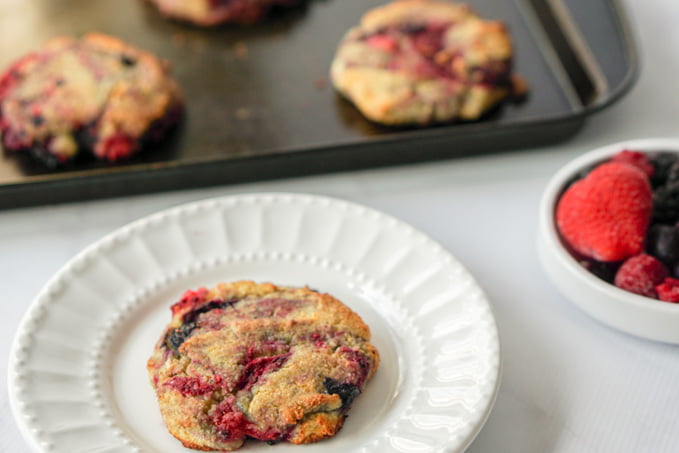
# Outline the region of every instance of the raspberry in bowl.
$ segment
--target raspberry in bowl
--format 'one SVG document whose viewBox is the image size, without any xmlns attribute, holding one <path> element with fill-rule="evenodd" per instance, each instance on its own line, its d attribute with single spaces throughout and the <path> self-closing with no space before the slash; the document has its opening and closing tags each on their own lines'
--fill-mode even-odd
<svg viewBox="0 0 679 453">
<path fill-rule="evenodd" d="M 538 249 L 543 268 L 562 293 L 593 318 L 627 333 L 658 341 L 679 343 L 679 139 L 645 139 L 609 145 L 582 155 L 564 166 L 548 183 L 541 200 L 538 242 Z"/>
</svg>

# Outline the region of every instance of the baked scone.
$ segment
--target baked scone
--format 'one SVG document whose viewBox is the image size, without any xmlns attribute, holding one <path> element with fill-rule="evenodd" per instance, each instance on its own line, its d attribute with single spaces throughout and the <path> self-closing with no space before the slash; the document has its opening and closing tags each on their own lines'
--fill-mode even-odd
<svg viewBox="0 0 679 453">
<path fill-rule="evenodd" d="M 512 87 L 512 45 L 505 26 L 500 22 L 483 20 L 464 4 L 433 0 L 398 0 L 367 12 L 358 25 L 347 32 L 339 46 L 331 67 L 331 79 L 336 89 L 353 103 L 369 120 L 388 125 L 424 125 L 461 119 L 472 120 L 477 119 L 509 94 Z"/>
<path fill-rule="evenodd" d="M 287 441 L 297 444 L 310 443 L 335 435 L 342 426 L 347 410 L 377 370 L 379 362 L 378 352 L 370 343 L 370 331 L 358 315 L 338 300 L 307 288 L 279 287 L 270 283 L 259 284 L 251 281 L 240 281 L 218 285 L 210 290 L 203 288 L 185 293 L 180 301 L 172 306 L 172 321 L 161 337 L 147 365 L 150 380 L 156 392 L 162 416 L 169 432 L 187 448 L 228 451 L 239 448 L 247 437 L 272 443 Z"/>
<path fill-rule="evenodd" d="M 302 3 L 306 0 L 146 0 L 152 4 L 166 17 L 192 23 L 199 26 L 212 26 L 225 23 L 250 24 L 257 22 L 266 17 L 273 8 L 291 7 Z"/>
<path fill-rule="evenodd" d="M 0 77 L 0 131 L 4 148 L 8 151 L 28 151 L 48 165 L 53 166 L 67 162 L 84 150 L 92 152 L 97 158 L 113 162 L 129 157 L 139 151 L 146 143 L 159 140 L 172 125 L 180 118 L 183 106 L 180 90 L 170 75 L 169 65 L 148 52 L 139 49 L 111 36 L 93 33 L 79 39 L 60 37 L 49 40 L 43 49 L 25 56 L 14 63 Z"/>
</svg>

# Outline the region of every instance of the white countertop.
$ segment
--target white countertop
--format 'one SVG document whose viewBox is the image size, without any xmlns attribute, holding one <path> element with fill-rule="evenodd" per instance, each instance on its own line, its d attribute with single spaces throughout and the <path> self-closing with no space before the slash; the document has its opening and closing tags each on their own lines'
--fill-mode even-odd
<svg viewBox="0 0 679 453">
<path fill-rule="evenodd" d="M 583 130 L 566 143 L 544 148 L 410 166 L 178 192 L 0 212 L 0 271 L 4 301 L 0 304 L 0 434 L 0 452 L 20 453 L 29 451 L 14 422 L 8 403 L 6 370 L 12 338 L 30 302 L 52 274 L 84 247 L 132 220 L 171 206 L 209 197 L 249 192 L 278 191 L 320 194 L 354 201 L 396 216 L 424 232 L 452 252 L 476 278 L 491 300 L 500 332 L 503 357 L 503 374 L 497 402 L 486 424 L 468 451 L 475 453 L 604 452 L 679 452 L 679 363 L 676 346 L 650 342 L 619 333 L 592 320 L 561 296 L 541 271 L 535 248 L 539 196 L 551 175 L 567 161 L 585 151 L 611 142 L 644 137 L 679 137 L 679 2 L 671 0 L 626 1 L 642 61 L 642 73 L 632 92 L 610 108 L 589 119 Z"/>
</svg>

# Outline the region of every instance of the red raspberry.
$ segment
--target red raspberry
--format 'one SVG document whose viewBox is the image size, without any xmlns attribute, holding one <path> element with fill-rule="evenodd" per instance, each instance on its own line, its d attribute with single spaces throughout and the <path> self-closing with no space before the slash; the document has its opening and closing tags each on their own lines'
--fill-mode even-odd
<svg viewBox="0 0 679 453">
<path fill-rule="evenodd" d="M 627 163 L 635 166 L 642 170 L 649 178 L 653 175 L 654 171 L 654 167 L 649 160 L 646 154 L 638 151 L 628 150 L 624 150 L 617 153 L 610 161 L 618 162 Z"/>
<path fill-rule="evenodd" d="M 173 316 L 180 312 L 190 311 L 196 307 L 204 302 L 208 293 L 208 289 L 201 287 L 194 291 L 190 290 L 185 291 L 180 301 L 172 305 L 171 308 Z"/>
<path fill-rule="evenodd" d="M 614 281 L 615 286 L 627 291 L 637 294 L 657 299 L 656 285 L 659 285 L 669 274 L 667 269 L 658 259 L 646 254 L 640 254 L 626 260 L 617 272 Z"/>
<path fill-rule="evenodd" d="M 675 303 L 679 303 L 679 279 L 668 277 L 662 283 L 656 286 L 656 290 L 659 299 L 663 301 Z"/>
<path fill-rule="evenodd" d="M 115 162 L 131 157 L 137 150 L 137 142 L 131 137 L 123 133 L 117 133 L 107 138 L 102 142 L 97 144 L 94 149 L 94 153 L 98 158 L 107 160 L 110 162 Z"/>
<path fill-rule="evenodd" d="M 564 240 L 577 252 L 587 257 L 606 262 L 619 261 L 643 252 L 645 238 L 652 212 L 652 190 L 647 176 L 638 167 L 618 162 L 610 162 L 599 165 L 584 178 L 572 184 L 562 196 L 558 203 L 556 215 L 557 226 Z"/>
<path fill-rule="evenodd" d="M 238 407 L 235 396 L 230 395 L 225 398 L 211 410 L 211 418 L 214 425 L 222 431 L 228 434 L 228 438 L 232 440 L 237 439 L 244 439 L 249 433 L 248 429 L 252 424 L 248 422 L 247 418 Z"/>
<path fill-rule="evenodd" d="M 370 46 L 386 52 L 395 52 L 399 50 L 399 44 L 394 38 L 384 34 L 377 34 L 367 38 L 366 43 Z"/>
<path fill-rule="evenodd" d="M 164 385 L 175 389 L 180 392 L 184 396 L 194 396 L 203 395 L 214 391 L 218 387 L 213 383 L 205 382 L 200 377 L 188 376 L 175 376 L 167 380 Z"/>
</svg>

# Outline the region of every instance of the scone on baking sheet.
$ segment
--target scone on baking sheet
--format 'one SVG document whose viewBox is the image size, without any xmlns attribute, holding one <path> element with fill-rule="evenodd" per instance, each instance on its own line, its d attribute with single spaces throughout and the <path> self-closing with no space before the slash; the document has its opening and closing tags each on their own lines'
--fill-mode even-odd
<svg viewBox="0 0 679 453">
<path fill-rule="evenodd" d="M 192 23 L 199 26 L 212 26 L 226 23 L 251 24 L 263 19 L 275 8 L 296 6 L 307 0 L 146 0 L 157 8 L 164 16 L 173 19 Z"/>
<path fill-rule="evenodd" d="M 162 416 L 169 432 L 187 448 L 229 451 L 239 448 L 248 437 L 272 443 L 287 441 L 297 444 L 309 443 L 334 436 L 341 428 L 348 409 L 378 368 L 379 360 L 378 352 L 370 343 L 370 330 L 358 315 L 334 297 L 306 288 L 280 287 L 270 283 L 259 284 L 251 281 L 239 281 L 186 292 L 172 307 L 172 320 L 161 337 L 147 365 L 150 381 L 156 392 Z"/>
<path fill-rule="evenodd" d="M 50 167 L 72 160 L 82 150 L 93 153 L 97 158 L 112 162 L 127 158 L 141 150 L 147 144 L 159 140 L 180 118 L 183 107 L 182 95 L 178 86 L 171 76 L 168 63 L 117 38 L 92 32 L 80 39 L 61 37 L 50 39 L 42 49 L 27 55 L 12 64 L 0 77 L 0 131 L 5 151 L 28 151 Z"/>
<path fill-rule="evenodd" d="M 475 120 L 510 94 L 512 86 L 512 45 L 505 26 L 500 22 L 482 20 L 468 5 L 440 0 L 397 0 L 366 13 L 358 26 L 350 29 L 340 43 L 331 67 L 331 78 L 336 89 L 353 103 L 369 120 L 388 125 L 428 124 L 458 120 Z"/>
</svg>

